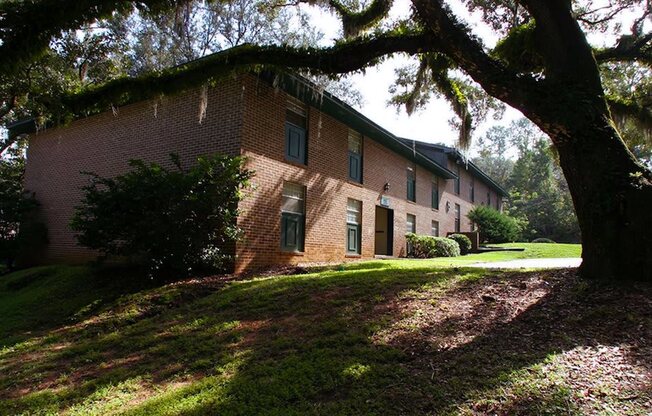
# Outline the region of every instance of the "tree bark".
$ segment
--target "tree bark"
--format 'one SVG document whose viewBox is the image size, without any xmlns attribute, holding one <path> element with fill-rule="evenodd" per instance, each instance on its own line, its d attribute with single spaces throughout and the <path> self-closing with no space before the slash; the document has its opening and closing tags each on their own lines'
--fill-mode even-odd
<svg viewBox="0 0 652 416">
<path fill-rule="evenodd" d="M 576 124 L 570 126 L 565 119 L 562 124 L 542 120 L 541 114 L 531 117 L 551 137 L 559 154 L 561 166 L 570 189 L 582 235 L 583 261 L 580 271 L 582 277 L 620 281 L 627 280 L 652 281 L 652 180 L 650 172 L 637 162 L 626 147 L 612 123 L 609 114 L 600 114 L 597 110 L 592 118 L 578 116 Z M 583 103 L 577 102 L 578 108 Z"/>
</svg>

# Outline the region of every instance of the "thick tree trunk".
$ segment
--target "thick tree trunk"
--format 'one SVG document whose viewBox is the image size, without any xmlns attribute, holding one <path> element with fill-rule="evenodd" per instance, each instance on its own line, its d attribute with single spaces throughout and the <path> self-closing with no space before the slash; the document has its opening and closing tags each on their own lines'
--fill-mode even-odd
<svg viewBox="0 0 652 416">
<path fill-rule="evenodd" d="M 641 280 L 652 281 L 652 188 L 651 173 L 638 163 L 623 143 L 611 122 L 608 114 L 602 114 L 588 122 L 580 122 L 566 128 L 545 124 L 559 154 L 562 167 L 572 195 L 582 235 L 583 261 L 580 271 L 583 277 L 613 280 Z"/>
</svg>

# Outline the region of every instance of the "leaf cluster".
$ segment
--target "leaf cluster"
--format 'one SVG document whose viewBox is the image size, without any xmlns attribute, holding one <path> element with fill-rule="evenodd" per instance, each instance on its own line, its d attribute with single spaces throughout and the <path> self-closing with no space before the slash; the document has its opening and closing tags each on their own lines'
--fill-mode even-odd
<svg viewBox="0 0 652 416">
<path fill-rule="evenodd" d="M 466 216 L 477 225 L 480 235 L 481 241 L 491 243 L 503 243 L 516 241 L 519 237 L 521 232 L 521 224 L 515 219 L 488 206 L 480 205 L 472 209 Z"/>
<path fill-rule="evenodd" d="M 229 266 L 230 250 L 240 233 L 236 223 L 238 205 L 250 183 L 253 173 L 243 167 L 244 158 L 215 155 L 198 158 L 196 165 L 187 170 L 183 169 L 176 155 L 170 155 L 175 169 L 168 169 L 156 163 L 147 164 L 141 160 L 130 160 L 131 172 L 112 178 L 104 178 L 88 172 L 91 182 L 83 188 L 84 198 L 71 219 L 71 228 L 77 232 L 77 239 L 81 245 L 98 251 L 106 256 L 119 256 L 127 258 L 146 267 L 151 276 L 165 279 L 186 277 L 191 274 L 215 273 Z"/>
</svg>

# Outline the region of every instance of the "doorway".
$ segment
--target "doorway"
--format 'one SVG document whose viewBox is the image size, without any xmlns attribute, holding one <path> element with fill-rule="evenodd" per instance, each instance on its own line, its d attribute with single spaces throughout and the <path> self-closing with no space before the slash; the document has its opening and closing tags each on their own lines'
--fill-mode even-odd
<svg viewBox="0 0 652 416">
<path fill-rule="evenodd" d="M 393 255 L 393 233 L 394 211 L 389 209 L 378 206 L 376 206 L 375 225 L 375 255 L 382 255 L 389 256 Z"/>
</svg>

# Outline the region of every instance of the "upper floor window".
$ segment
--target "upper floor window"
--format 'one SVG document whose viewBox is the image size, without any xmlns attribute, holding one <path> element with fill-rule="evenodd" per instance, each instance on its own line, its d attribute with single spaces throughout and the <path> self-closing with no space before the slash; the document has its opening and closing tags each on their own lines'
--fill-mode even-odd
<svg viewBox="0 0 652 416">
<path fill-rule="evenodd" d="M 487 199 L 487 206 L 490 207 L 491 207 L 491 195 L 490 191 L 487 191 L 487 195 L 486 193 Z"/>
<path fill-rule="evenodd" d="M 459 195 L 460 193 L 460 169 L 459 165 L 456 165 L 455 169 L 456 177 L 454 180 L 454 190 L 455 194 Z"/>
<path fill-rule="evenodd" d="M 471 202 L 475 202 L 475 182 L 474 178 L 471 178 L 470 184 L 469 187 L 470 187 L 469 191 L 470 195 L 469 194 L 470 200 Z"/>
<path fill-rule="evenodd" d="M 348 147 L 349 179 L 362 184 L 362 138 L 361 134 L 353 130 L 349 130 L 348 139 Z"/>
<path fill-rule="evenodd" d="M 283 250 L 289 251 L 304 252 L 305 228 L 305 187 L 299 184 L 289 182 L 285 182 L 283 188 L 281 212 L 282 210 L 281 221 L 281 246 Z"/>
<path fill-rule="evenodd" d="M 361 224 L 362 202 L 354 199 L 347 199 L 347 242 L 346 251 L 350 254 L 360 254 L 361 250 Z"/>
<path fill-rule="evenodd" d="M 431 184 L 431 207 L 434 209 L 439 209 L 439 181 L 438 177 L 433 177 Z"/>
<path fill-rule="evenodd" d="M 289 96 L 287 100 L 286 116 L 285 139 L 285 156 L 286 160 L 302 164 L 306 164 L 307 127 L 307 106 L 299 100 Z"/>
<path fill-rule="evenodd" d="M 407 200 L 414 202 L 416 202 L 416 182 L 415 167 L 411 166 L 407 168 Z"/>
<path fill-rule="evenodd" d="M 460 232 L 461 230 L 461 207 L 459 204 L 455 204 L 455 232 Z"/>
</svg>

